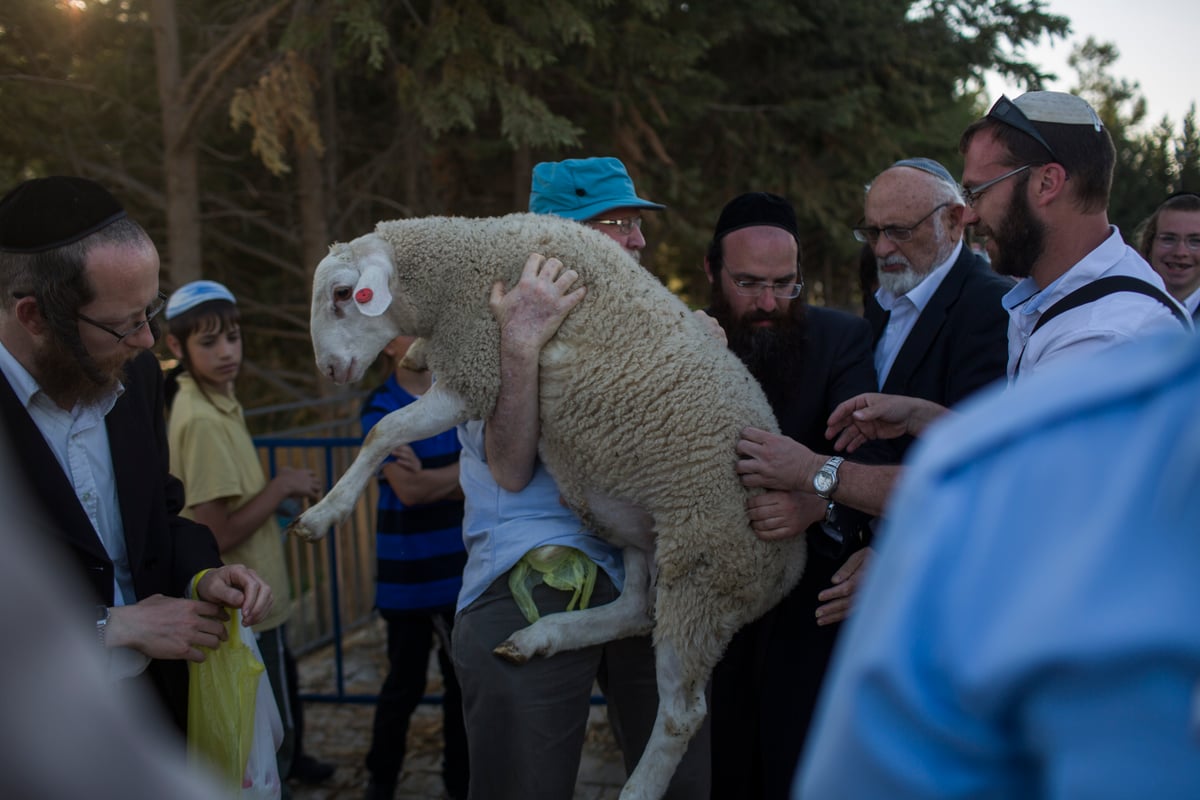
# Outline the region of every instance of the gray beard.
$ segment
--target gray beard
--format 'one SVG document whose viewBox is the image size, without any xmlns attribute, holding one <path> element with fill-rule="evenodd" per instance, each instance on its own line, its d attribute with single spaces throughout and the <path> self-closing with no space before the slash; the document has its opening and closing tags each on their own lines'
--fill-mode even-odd
<svg viewBox="0 0 1200 800">
<path fill-rule="evenodd" d="M 909 266 L 900 272 L 886 272 L 881 269 L 877 272 L 880 288 L 889 292 L 896 297 L 901 297 L 916 288 L 927 277 L 928 273 L 919 273 Z"/>
</svg>

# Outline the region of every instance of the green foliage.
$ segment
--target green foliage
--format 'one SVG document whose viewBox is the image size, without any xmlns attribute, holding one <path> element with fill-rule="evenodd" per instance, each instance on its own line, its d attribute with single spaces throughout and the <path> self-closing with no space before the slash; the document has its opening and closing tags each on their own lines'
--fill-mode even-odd
<svg viewBox="0 0 1200 800">
<path fill-rule="evenodd" d="M 1136 246 L 1135 231 L 1142 221 L 1171 193 L 1181 188 L 1200 185 L 1197 158 L 1197 144 L 1194 109 L 1183 121 L 1182 134 L 1177 137 L 1169 120 L 1164 118 L 1148 132 L 1140 131 L 1146 116 L 1146 103 L 1137 82 L 1114 76 L 1111 71 L 1119 60 L 1119 51 L 1113 43 L 1099 43 L 1090 37 L 1083 44 L 1076 47 L 1067 61 L 1077 74 L 1078 82 L 1071 90 L 1089 100 L 1112 136 L 1117 154 L 1109 212 L 1109 220 L 1120 229 L 1125 240 Z"/>
<path fill-rule="evenodd" d="M 978 96 L 985 70 L 996 69 L 1031 86 L 1047 77 L 1021 53 L 1041 36 L 1065 34 L 1068 20 L 1048 14 L 1041 0 L 746 0 L 736 3 L 644 0 L 290 0 L 289 5 L 238 58 L 224 61 L 208 101 L 195 111 L 206 275 L 229 284 L 241 301 L 254 380 L 240 389 L 247 406 L 295 400 L 318 392 L 306 327 L 309 286 L 302 239 L 313 207 L 335 241 L 356 237 L 382 218 L 439 213 L 490 216 L 526 208 L 530 169 L 537 161 L 612 154 L 626 162 L 642 195 L 668 204 L 666 213 L 648 215 L 646 264 L 695 306 L 707 302 L 702 254 L 719 209 L 734 194 L 758 188 L 790 196 L 800 214 L 808 282 L 822 302 L 852 306 L 857 296 L 857 248 L 848 231 L 861 215 L 862 185 L 898 157 L 927 154 L 958 170 L 957 136 L 991 99 Z M 58 171 L 86 173 L 111 184 L 161 242 L 163 167 L 148 0 L 90 2 L 85 13 L 70 15 L 50 0 L 7 0 L 0 8 L 0 99 L 7 112 L 0 130 L 0 175 L 8 185 L 27 175 Z M 239 24 L 274 7 L 277 0 L 210 0 L 204 3 L 177 2 L 183 71 L 204 65 Z M 1194 114 L 1187 145 L 1162 138 L 1135 166 L 1149 172 L 1168 162 L 1199 170 Z M 249 125 L 233 130 L 230 112 Z M 318 153 L 316 170 L 300 167 Z"/>
</svg>

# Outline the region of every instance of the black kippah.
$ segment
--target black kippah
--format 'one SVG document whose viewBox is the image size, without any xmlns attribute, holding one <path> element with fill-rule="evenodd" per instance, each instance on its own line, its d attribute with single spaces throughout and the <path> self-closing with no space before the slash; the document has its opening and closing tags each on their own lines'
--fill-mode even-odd
<svg viewBox="0 0 1200 800">
<path fill-rule="evenodd" d="M 8 192 L 0 201 L 0 251 L 18 253 L 34 253 L 46 251 L 75 242 L 126 216 L 125 211 L 115 197 L 94 181 L 77 177 L 53 176 L 26 181 Z"/>
<path fill-rule="evenodd" d="M 792 206 L 785 198 L 766 192 L 753 192 L 740 195 L 729 202 L 721 212 L 714 233 L 714 242 L 730 233 L 741 228 L 757 226 L 771 226 L 783 229 L 799 240 L 796 216 Z"/>
</svg>

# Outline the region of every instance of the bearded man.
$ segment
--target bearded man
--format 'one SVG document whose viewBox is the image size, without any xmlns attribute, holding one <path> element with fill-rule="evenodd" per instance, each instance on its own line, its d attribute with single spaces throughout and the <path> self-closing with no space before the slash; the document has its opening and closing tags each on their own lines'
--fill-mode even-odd
<svg viewBox="0 0 1200 800">
<path fill-rule="evenodd" d="M 958 186 L 945 167 L 929 158 L 912 158 L 899 161 L 878 175 L 866 188 L 864 222 L 853 230 L 857 239 L 871 246 L 876 257 L 880 287 L 875 294 L 880 309 L 866 311 L 875 333 L 875 363 L 880 392 L 919 398 L 949 407 L 1003 376 L 1007 357 L 1007 316 L 1001 301 L 1013 282 L 995 274 L 984 260 L 963 244 L 965 206 Z M 908 436 L 893 441 L 897 461 L 903 457 L 912 441 Z"/>
<path fill-rule="evenodd" d="M 862 566 L 869 531 L 866 516 L 800 492 L 769 492 L 751 499 L 749 510 L 754 529 L 761 538 L 807 535 L 810 553 L 802 581 L 776 608 L 738 633 L 714 673 L 711 712 L 713 731 L 713 799 L 785 798 L 799 756 L 824 672 Z M 720 214 L 704 265 L 712 287 L 710 312 L 725 330 L 730 348 L 739 355 L 763 387 L 785 435 L 823 454 L 832 451 L 824 436 L 827 416 L 841 401 L 875 388 L 870 326 L 854 315 L 804 304 L 797 222 L 791 203 L 776 195 L 756 191 L 731 200 Z M 880 460 L 879 451 L 865 446 L 854 455 L 857 460 Z"/>
<path fill-rule="evenodd" d="M 181 730 L 186 730 L 187 674 L 185 660 L 204 661 L 200 647 L 215 648 L 226 638 L 223 606 L 240 607 L 246 626 L 262 620 L 273 602 L 270 588 L 251 570 L 241 565 L 223 566 L 209 529 L 178 517 L 184 499 L 181 483 L 169 475 L 160 368 L 150 351 L 156 336 L 154 319 L 166 303 L 158 284 L 159 256 L 143 229 L 130 219 L 114 197 L 95 182 L 68 176 L 26 180 L 0 200 L 0 414 L 29 485 L 23 487 L 47 523 L 24 532 L 55 544 L 63 554 L 64 578 L 95 604 L 77 614 L 81 628 L 95 623 L 95 644 L 108 657 L 109 675 L 115 679 L 144 674 Z M 200 571 L 207 570 L 191 591 L 191 584 Z"/>
<path fill-rule="evenodd" d="M 1163 281 L 1108 221 L 1107 210 L 1116 155 L 1112 140 L 1093 108 L 1083 99 L 1067 93 L 1038 91 L 1023 94 L 1014 101 L 1002 96 L 985 117 L 971 124 L 962 135 L 959 149 L 964 155 L 963 184 L 967 210 L 963 220 L 989 239 L 996 271 L 1022 279 L 1003 299 L 1009 317 L 1008 375 L 1011 382 L 1069 358 L 1095 355 L 1111 347 L 1157 331 L 1192 330 L 1191 323 L 1177 302 L 1166 294 Z"/>
</svg>

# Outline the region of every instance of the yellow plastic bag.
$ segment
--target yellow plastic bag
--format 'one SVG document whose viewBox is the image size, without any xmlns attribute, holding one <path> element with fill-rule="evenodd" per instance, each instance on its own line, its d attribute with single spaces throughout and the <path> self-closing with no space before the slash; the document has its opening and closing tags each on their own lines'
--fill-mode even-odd
<svg viewBox="0 0 1200 800">
<path fill-rule="evenodd" d="M 201 663 L 189 662 L 189 685 L 187 742 L 190 761 L 201 760 L 229 786 L 230 796 L 237 796 L 243 786 L 243 777 L 254 740 L 256 700 L 261 675 L 265 668 L 255 652 L 245 644 L 240 634 L 240 609 L 227 609 L 230 618 L 226 623 L 228 639 L 215 650 L 203 649 L 207 658 Z"/>
</svg>

